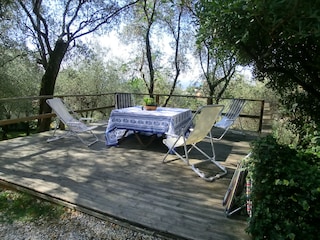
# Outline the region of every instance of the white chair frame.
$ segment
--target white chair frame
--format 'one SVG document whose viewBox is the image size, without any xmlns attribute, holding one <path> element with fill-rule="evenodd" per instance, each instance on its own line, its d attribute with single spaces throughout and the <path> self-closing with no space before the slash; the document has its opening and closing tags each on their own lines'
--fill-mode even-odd
<svg viewBox="0 0 320 240">
<path fill-rule="evenodd" d="M 225 113 L 221 113 L 220 118 L 220 120 L 214 124 L 214 127 L 217 128 L 223 129 L 223 132 L 218 136 L 214 136 L 213 139 L 216 140 L 221 140 L 231 127 L 238 118 L 247 100 L 243 99 L 232 99 L 231 103 L 229 104 Z M 240 125 L 242 131 L 242 125 L 240 120 L 239 118 Z"/>
<path fill-rule="evenodd" d="M 203 179 L 207 181 L 212 181 L 221 177 L 227 174 L 227 169 L 215 160 L 216 155 L 215 154 L 212 135 L 211 130 L 216 120 L 221 113 L 224 107 L 223 105 L 208 105 L 199 108 L 196 112 L 191 120 L 181 132 L 178 136 L 167 135 L 167 138 L 162 141 L 169 149 L 163 159 L 163 163 L 170 162 L 166 159 L 169 155 L 174 153 L 177 156 L 189 166 L 191 166 L 191 169 L 199 176 Z M 197 167 L 197 164 L 190 164 L 189 158 L 189 154 L 194 148 L 206 158 L 200 162 L 207 161 L 212 163 L 218 167 L 222 171 L 214 176 L 208 176 Z M 205 139 L 209 139 L 211 148 L 211 152 L 210 155 L 202 150 L 197 144 Z M 182 155 L 177 152 L 177 147 L 183 147 L 185 153 Z M 193 129 L 190 131 L 190 127 Z M 194 125 L 195 119 L 196 121 Z"/>
<path fill-rule="evenodd" d="M 82 121 L 88 120 L 88 118 L 80 118 L 76 113 L 69 109 L 65 103 L 59 98 L 46 99 L 47 104 L 52 108 L 56 115 L 56 125 L 54 129 L 52 137 L 47 140 L 47 142 L 51 142 L 68 136 L 76 136 L 84 145 L 90 146 L 99 141 L 98 137 L 94 134 L 92 130 L 93 130 L 99 126 L 88 126 Z M 66 132 L 60 135 L 56 135 L 56 131 L 59 127 L 61 121 L 67 128 Z M 86 140 L 79 135 L 83 133 L 88 133 L 91 140 Z"/>
</svg>

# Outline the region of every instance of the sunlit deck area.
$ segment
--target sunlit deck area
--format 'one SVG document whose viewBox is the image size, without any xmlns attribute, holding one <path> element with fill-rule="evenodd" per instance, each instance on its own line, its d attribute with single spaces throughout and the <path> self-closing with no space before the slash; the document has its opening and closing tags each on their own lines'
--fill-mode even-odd
<svg viewBox="0 0 320 240">
<path fill-rule="evenodd" d="M 130 136 L 117 147 L 106 147 L 104 140 L 105 126 L 101 126 L 95 130 L 101 140 L 90 147 L 86 147 L 76 138 L 65 138 L 49 143 L 45 142 L 51 133 L 47 132 L 25 137 L 0 142 L 0 180 L 3 185 L 8 186 L 37 195 L 43 198 L 75 208 L 103 219 L 113 219 L 153 233 L 159 233 L 173 239 L 250 239 L 245 232 L 247 224 L 245 218 L 233 217 L 226 218 L 222 201 L 227 189 L 237 162 L 245 156 L 250 150 L 249 144 L 255 137 L 249 134 L 244 135 L 230 132 L 220 141 L 215 143 L 216 156 L 218 161 L 229 170 L 227 175 L 213 182 L 207 182 L 199 177 L 187 166 L 180 160 L 163 164 L 162 159 L 167 150 L 159 138 L 146 148 L 140 145 L 134 136 Z M 208 143 L 202 142 L 204 148 Z"/>
</svg>

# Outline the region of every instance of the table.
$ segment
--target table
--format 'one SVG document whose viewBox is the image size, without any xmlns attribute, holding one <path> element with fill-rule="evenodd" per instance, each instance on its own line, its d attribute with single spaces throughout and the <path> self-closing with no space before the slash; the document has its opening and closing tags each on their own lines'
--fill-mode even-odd
<svg viewBox="0 0 320 240">
<path fill-rule="evenodd" d="M 177 108 L 159 107 L 154 111 L 150 111 L 144 110 L 142 106 L 135 106 L 137 107 L 132 107 L 112 110 L 108 123 L 106 131 L 106 143 L 108 146 L 117 145 L 118 143 L 118 139 L 121 138 L 124 133 L 124 130 L 130 130 L 134 132 L 142 132 L 152 134 L 162 135 L 166 133 L 173 134 L 179 134 L 181 129 L 190 121 L 192 117 L 192 113 L 190 109 Z"/>
</svg>

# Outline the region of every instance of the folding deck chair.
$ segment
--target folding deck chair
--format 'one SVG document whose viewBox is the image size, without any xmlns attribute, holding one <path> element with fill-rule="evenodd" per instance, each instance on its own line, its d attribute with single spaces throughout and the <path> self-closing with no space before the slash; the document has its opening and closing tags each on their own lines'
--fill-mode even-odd
<svg viewBox="0 0 320 240">
<path fill-rule="evenodd" d="M 221 119 L 213 125 L 215 126 L 213 127 L 219 128 L 223 130 L 221 134 L 212 138 L 215 140 L 221 140 L 223 137 L 234 123 L 239 116 L 245 104 L 246 99 L 232 99 L 231 103 L 228 106 L 225 113 L 222 113 L 220 117 Z M 241 126 L 241 122 L 240 120 L 240 124 Z M 241 128 L 242 130 L 242 125 Z"/>
<path fill-rule="evenodd" d="M 47 99 L 46 101 L 48 105 L 52 108 L 56 115 L 56 125 L 52 137 L 46 141 L 49 142 L 57 140 L 64 137 L 71 136 L 76 136 L 84 145 L 90 146 L 98 141 L 98 137 L 91 131 L 98 126 L 87 126 L 83 121 L 89 119 L 85 118 L 79 118 L 74 112 L 70 110 L 60 98 L 55 98 L 51 99 Z M 56 135 L 56 131 L 59 127 L 60 121 L 67 127 L 66 133 L 60 135 Z M 89 134 L 88 140 L 86 140 L 79 135 L 85 133 Z"/>
<path fill-rule="evenodd" d="M 225 206 L 225 212 L 227 216 L 230 216 L 246 207 L 247 207 L 247 212 L 250 218 L 251 216 L 251 207 L 252 203 L 250 197 L 251 186 L 252 184 L 250 179 L 246 179 L 248 173 L 247 164 L 247 159 L 251 157 L 251 152 L 245 156 L 242 160 L 238 161 L 237 168 L 236 168 L 231 180 L 228 188 L 223 200 L 223 206 Z M 245 202 L 239 206 L 236 206 L 236 198 L 241 196 L 241 194 L 245 189 L 247 197 L 246 202 Z"/>
<path fill-rule="evenodd" d="M 131 93 L 116 93 L 115 96 L 115 108 L 118 109 L 130 107 L 134 106 L 134 103 L 133 98 Z"/>
<path fill-rule="evenodd" d="M 173 153 L 186 163 L 196 173 L 203 179 L 207 181 L 212 181 L 221 177 L 228 173 L 227 172 L 226 168 L 219 164 L 215 159 L 215 154 L 212 135 L 211 130 L 213 126 L 224 107 L 223 105 L 208 105 L 199 108 L 196 112 L 191 120 L 185 127 L 182 131 L 180 135 L 167 135 L 167 138 L 162 141 L 169 149 L 163 159 L 163 163 L 168 162 L 173 160 L 167 160 L 168 155 Z M 191 165 L 189 161 L 189 154 L 194 148 L 206 158 L 199 162 L 208 161 L 212 163 L 219 168 L 219 173 L 213 176 L 206 176 L 206 174 L 198 168 L 197 163 Z M 209 139 L 211 147 L 211 151 L 210 156 L 202 149 L 196 144 L 200 143 L 203 139 Z M 184 153 L 183 155 L 178 153 L 178 147 L 183 147 Z M 190 132 L 190 127 L 193 129 Z"/>
</svg>

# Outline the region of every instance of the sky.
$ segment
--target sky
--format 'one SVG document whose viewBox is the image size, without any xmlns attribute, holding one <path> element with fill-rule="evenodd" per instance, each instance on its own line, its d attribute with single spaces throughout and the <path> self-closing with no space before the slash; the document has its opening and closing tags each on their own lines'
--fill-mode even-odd
<svg viewBox="0 0 320 240">
<path fill-rule="evenodd" d="M 122 43 L 115 32 L 111 32 L 109 35 L 105 35 L 97 38 L 99 45 L 104 48 L 110 49 L 110 54 L 107 56 L 111 58 L 116 57 L 121 59 L 126 60 L 130 59 L 131 55 L 132 48 L 129 46 Z M 189 69 L 182 73 L 179 77 L 179 83 L 184 89 L 188 86 L 193 82 L 198 80 L 200 72 L 200 68 L 195 68 L 193 67 L 198 65 L 197 61 L 189 54 L 188 59 L 190 63 L 189 65 L 194 69 Z M 169 45 L 169 39 L 166 40 L 162 38 L 160 42 L 159 40 L 157 44 L 158 44 L 162 50 L 172 56 L 173 55 L 173 51 Z M 162 61 L 167 61 L 167 58 Z"/>
<path fill-rule="evenodd" d="M 111 32 L 110 34 L 98 37 L 96 37 L 96 40 L 100 46 L 100 47 L 105 48 L 110 50 L 108 54 L 108 58 L 112 58 L 116 57 L 125 61 L 131 58 L 131 52 L 134 50 L 128 45 L 126 45 L 121 42 L 116 32 Z M 188 87 L 191 84 L 199 80 L 201 73 L 200 65 L 197 59 L 193 57 L 189 54 L 188 59 L 190 68 L 180 74 L 179 79 L 179 84 L 184 88 Z M 172 50 L 173 51 L 169 45 L 169 39 L 166 40 L 162 38 L 160 42 L 156 43 L 161 45 L 161 49 L 168 53 L 168 55 L 173 55 Z M 250 68 L 238 68 L 239 73 L 244 75 L 248 80 L 252 80 L 252 74 Z M 163 61 L 167 61 L 166 59 Z"/>
</svg>

